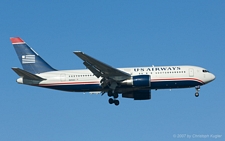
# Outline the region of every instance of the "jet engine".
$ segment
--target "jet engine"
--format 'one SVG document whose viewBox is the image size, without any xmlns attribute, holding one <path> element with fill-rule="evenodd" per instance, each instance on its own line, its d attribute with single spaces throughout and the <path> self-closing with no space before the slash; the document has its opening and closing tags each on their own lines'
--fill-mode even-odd
<svg viewBox="0 0 225 141">
<path fill-rule="evenodd" d="M 146 100 L 151 99 L 151 91 L 149 90 L 136 90 L 138 91 L 134 91 L 126 93 L 122 93 L 122 97 L 127 98 L 133 98 L 135 100 Z"/>
<path fill-rule="evenodd" d="M 131 79 L 129 79 L 122 81 L 121 85 L 122 83 L 122 85 L 126 85 L 138 87 L 151 87 L 151 76 L 149 75 L 138 75 L 136 76 L 132 76 Z"/>
</svg>

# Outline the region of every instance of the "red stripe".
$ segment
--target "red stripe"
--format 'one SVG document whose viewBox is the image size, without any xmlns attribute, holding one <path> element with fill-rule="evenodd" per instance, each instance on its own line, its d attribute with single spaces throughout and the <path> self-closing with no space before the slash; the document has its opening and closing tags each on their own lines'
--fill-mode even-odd
<svg viewBox="0 0 225 141">
<path fill-rule="evenodd" d="M 188 81 L 192 80 L 197 81 L 204 84 L 205 83 L 201 80 L 194 78 L 163 78 L 161 79 L 152 79 L 153 82 L 158 81 L 170 81 L 177 80 L 181 81 L 188 80 Z"/>
<path fill-rule="evenodd" d="M 10 39 L 12 43 L 13 44 L 24 43 L 24 41 L 19 37 L 14 37 L 10 38 Z"/>
<path fill-rule="evenodd" d="M 39 84 L 39 86 L 48 86 L 59 85 L 63 85 L 70 84 L 68 85 L 76 84 L 74 85 L 85 84 L 99 84 L 99 81 L 94 81 L 96 82 L 62 82 L 58 83 L 44 84 Z"/>
</svg>

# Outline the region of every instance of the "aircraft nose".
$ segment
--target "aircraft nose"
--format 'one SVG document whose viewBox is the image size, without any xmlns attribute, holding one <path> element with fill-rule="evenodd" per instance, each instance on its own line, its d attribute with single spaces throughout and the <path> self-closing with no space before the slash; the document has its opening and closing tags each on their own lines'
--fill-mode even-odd
<svg viewBox="0 0 225 141">
<path fill-rule="evenodd" d="M 203 82 L 208 83 L 214 80 L 215 79 L 215 75 L 211 73 L 207 73 L 209 74 L 205 75 L 205 80 L 204 78 L 205 81 Z"/>
<path fill-rule="evenodd" d="M 211 79 L 212 81 L 216 78 L 214 74 L 211 73 Z"/>
<path fill-rule="evenodd" d="M 211 73 L 209 73 L 208 77 L 207 75 L 207 79 L 206 83 L 208 83 L 214 80 L 215 79 L 215 75 Z"/>
</svg>

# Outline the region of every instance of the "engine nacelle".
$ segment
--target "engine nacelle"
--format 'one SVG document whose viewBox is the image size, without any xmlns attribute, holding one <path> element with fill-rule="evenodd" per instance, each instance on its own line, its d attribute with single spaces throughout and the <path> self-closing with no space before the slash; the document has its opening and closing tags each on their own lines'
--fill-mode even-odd
<svg viewBox="0 0 225 141">
<path fill-rule="evenodd" d="M 122 93 L 122 97 L 127 98 L 133 98 L 135 100 L 146 100 L 151 99 L 151 91 L 149 90 L 136 90 L 138 91 L 134 91 L 126 93 Z"/>
<path fill-rule="evenodd" d="M 127 80 L 125 80 L 120 84 L 125 85 L 126 85 L 138 87 L 150 87 L 151 85 L 151 76 L 149 75 L 138 75 L 136 76 L 132 76 L 132 78 Z"/>
</svg>

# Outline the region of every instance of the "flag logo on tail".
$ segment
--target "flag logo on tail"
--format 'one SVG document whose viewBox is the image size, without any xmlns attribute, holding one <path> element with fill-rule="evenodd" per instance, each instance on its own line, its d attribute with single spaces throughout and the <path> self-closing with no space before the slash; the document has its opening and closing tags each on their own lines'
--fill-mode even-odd
<svg viewBox="0 0 225 141">
<path fill-rule="evenodd" d="M 25 64 L 31 63 L 35 63 L 35 55 L 23 55 L 22 58 L 22 63 Z"/>
</svg>

